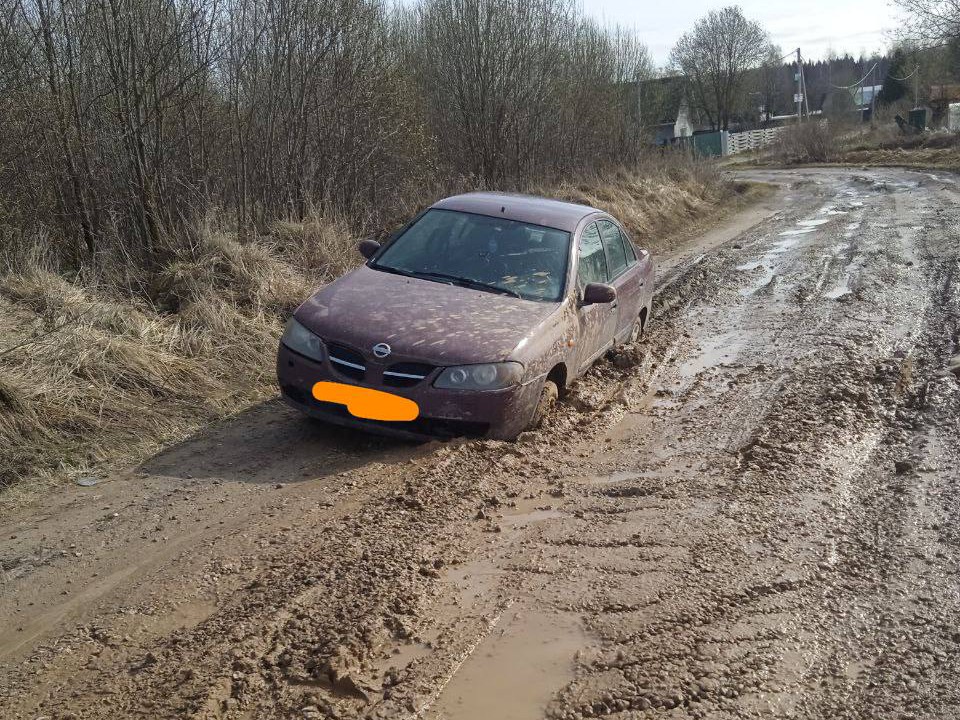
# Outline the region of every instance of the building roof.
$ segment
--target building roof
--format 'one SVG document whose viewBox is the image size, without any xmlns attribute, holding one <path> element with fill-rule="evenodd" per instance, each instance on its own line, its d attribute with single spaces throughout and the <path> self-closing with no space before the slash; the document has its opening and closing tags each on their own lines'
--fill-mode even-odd
<svg viewBox="0 0 960 720">
<path fill-rule="evenodd" d="M 938 84 L 930 86 L 929 99 L 933 102 L 953 102 L 960 101 L 960 84 L 954 83 L 948 83 L 946 84 Z"/>
<path fill-rule="evenodd" d="M 508 219 L 573 232 L 583 218 L 598 211 L 594 207 L 528 195 L 493 192 L 473 192 L 443 199 L 434 204 L 432 208 L 465 212 Z"/>
</svg>

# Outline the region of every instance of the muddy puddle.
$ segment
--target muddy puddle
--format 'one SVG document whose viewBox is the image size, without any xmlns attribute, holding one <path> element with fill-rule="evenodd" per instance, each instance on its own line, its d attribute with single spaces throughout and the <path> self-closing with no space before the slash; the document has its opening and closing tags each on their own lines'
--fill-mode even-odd
<svg viewBox="0 0 960 720">
<path fill-rule="evenodd" d="M 504 514 L 502 518 L 502 523 L 506 528 L 513 529 L 522 528 L 540 522 L 557 519 L 565 517 L 565 513 L 559 510 L 548 506 L 545 506 L 522 512 L 509 512 Z"/>
<path fill-rule="evenodd" d="M 587 637 L 577 618 L 571 615 L 519 607 L 515 605 L 504 612 L 498 624 L 463 663 L 443 690 L 426 716 L 434 720 L 531 720 L 541 717 L 556 690 L 573 677 L 575 655 L 586 645 Z"/>
<path fill-rule="evenodd" d="M 608 474 L 600 474 L 587 476 L 583 478 L 579 478 L 575 480 L 589 486 L 594 485 L 600 486 L 627 482 L 637 480 L 643 477 L 643 474 L 634 471 L 622 470 L 614 471 Z"/>
</svg>

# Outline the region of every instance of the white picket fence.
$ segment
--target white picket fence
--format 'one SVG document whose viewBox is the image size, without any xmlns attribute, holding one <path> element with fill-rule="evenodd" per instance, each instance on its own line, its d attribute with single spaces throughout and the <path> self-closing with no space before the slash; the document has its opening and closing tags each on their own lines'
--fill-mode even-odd
<svg viewBox="0 0 960 720">
<path fill-rule="evenodd" d="M 778 134 L 785 129 L 782 127 L 776 127 L 733 133 L 729 133 L 728 148 L 728 154 L 731 155 L 750 150 L 759 149 L 768 146 L 774 142 Z"/>
</svg>

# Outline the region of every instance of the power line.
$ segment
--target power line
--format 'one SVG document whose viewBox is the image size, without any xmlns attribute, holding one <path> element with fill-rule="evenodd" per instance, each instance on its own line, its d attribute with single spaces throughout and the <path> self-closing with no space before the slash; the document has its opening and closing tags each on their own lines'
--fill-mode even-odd
<svg viewBox="0 0 960 720">
<path fill-rule="evenodd" d="M 835 89 L 844 89 L 848 90 L 862 85 L 863 83 L 872 72 L 877 67 L 878 63 L 875 63 L 860 80 L 850 85 L 842 86 L 830 85 Z"/>
<path fill-rule="evenodd" d="M 799 50 L 799 47 L 798 49 L 792 50 L 781 58 L 780 58 L 779 62 L 788 58 L 792 58 Z"/>
<path fill-rule="evenodd" d="M 899 81 L 905 81 L 911 78 L 917 73 L 919 69 L 919 64 L 912 73 L 902 78 L 896 77 L 888 73 L 888 77 L 894 80 Z"/>
</svg>

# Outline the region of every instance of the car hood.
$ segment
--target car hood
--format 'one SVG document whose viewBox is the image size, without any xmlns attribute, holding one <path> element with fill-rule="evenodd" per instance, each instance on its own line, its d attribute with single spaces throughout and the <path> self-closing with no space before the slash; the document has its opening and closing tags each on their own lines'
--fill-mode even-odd
<svg viewBox="0 0 960 720">
<path fill-rule="evenodd" d="M 507 360 L 520 345 L 535 345 L 529 341 L 560 304 L 525 300 L 479 290 L 387 273 L 363 266 L 320 290 L 298 308 L 295 318 L 306 327 L 325 339 L 350 345 L 368 355 L 374 345 L 383 342 L 390 344 L 393 356 L 447 365 Z"/>
</svg>

